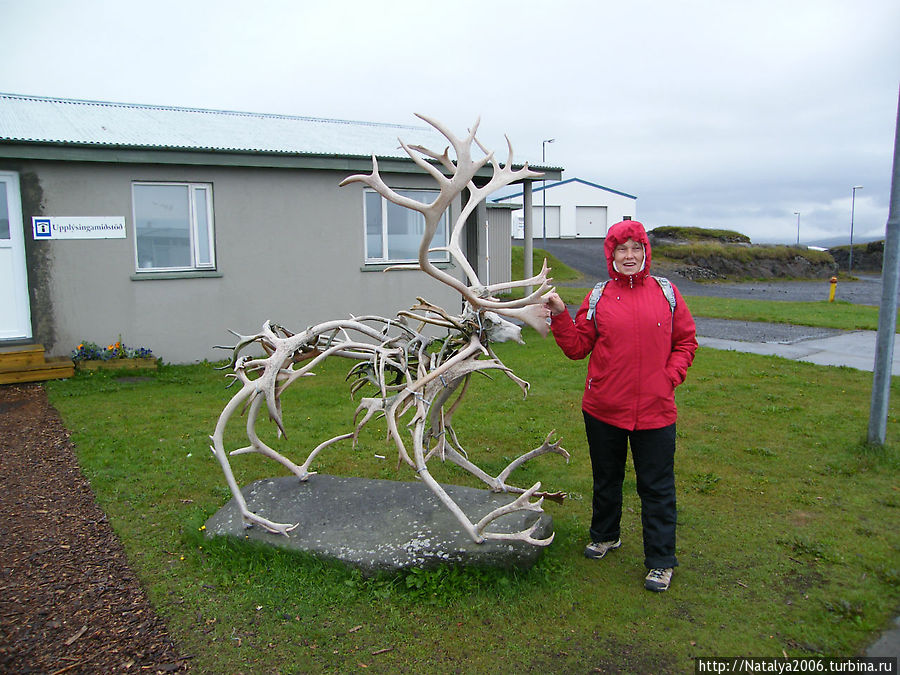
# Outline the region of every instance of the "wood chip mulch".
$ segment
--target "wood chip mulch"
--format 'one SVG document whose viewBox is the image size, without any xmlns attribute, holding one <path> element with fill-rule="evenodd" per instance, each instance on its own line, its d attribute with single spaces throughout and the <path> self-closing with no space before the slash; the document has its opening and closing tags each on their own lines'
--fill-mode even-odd
<svg viewBox="0 0 900 675">
<path fill-rule="evenodd" d="M 40 384 L 0 385 L 0 672 L 60 675 L 66 673 L 167 673 L 188 671 L 190 660 L 169 637 L 165 624 L 155 613 L 134 573 L 129 567 L 122 545 L 110 526 L 78 464 L 67 431 Z"/>
</svg>

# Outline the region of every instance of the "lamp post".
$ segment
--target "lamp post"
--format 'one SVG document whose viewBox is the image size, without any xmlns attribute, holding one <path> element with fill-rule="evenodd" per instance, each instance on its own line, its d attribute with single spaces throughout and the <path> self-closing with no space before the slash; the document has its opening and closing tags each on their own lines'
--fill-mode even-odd
<svg viewBox="0 0 900 675">
<path fill-rule="evenodd" d="M 800 244 L 800 212 L 798 211 L 793 214 L 797 216 L 797 246 L 801 245 Z"/>
<path fill-rule="evenodd" d="M 855 210 L 855 191 L 864 187 L 860 185 L 852 186 L 851 207 L 850 239 L 850 246 L 848 270 L 848 275 L 852 275 L 853 249 L 854 212 Z"/>
<path fill-rule="evenodd" d="M 544 247 L 546 247 L 546 181 L 542 181 L 542 242 Z M 555 142 L 554 138 L 542 140 L 542 165 L 546 164 L 546 144 Z"/>
</svg>

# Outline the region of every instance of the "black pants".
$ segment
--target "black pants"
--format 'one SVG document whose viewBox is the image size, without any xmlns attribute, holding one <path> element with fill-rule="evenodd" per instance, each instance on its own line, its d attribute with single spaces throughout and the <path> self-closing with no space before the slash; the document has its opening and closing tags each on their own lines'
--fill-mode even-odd
<svg viewBox="0 0 900 675">
<path fill-rule="evenodd" d="M 637 481 L 637 491 L 641 500 L 641 517 L 646 568 L 668 568 L 678 566 L 675 554 L 676 526 L 676 496 L 674 474 L 675 424 L 658 429 L 629 431 L 602 422 L 585 412 L 584 419 L 592 466 L 593 482 L 592 515 L 590 537 L 593 542 L 616 541 L 620 536 L 620 523 L 622 511 L 622 493 L 628 441 L 630 443 Z"/>
</svg>

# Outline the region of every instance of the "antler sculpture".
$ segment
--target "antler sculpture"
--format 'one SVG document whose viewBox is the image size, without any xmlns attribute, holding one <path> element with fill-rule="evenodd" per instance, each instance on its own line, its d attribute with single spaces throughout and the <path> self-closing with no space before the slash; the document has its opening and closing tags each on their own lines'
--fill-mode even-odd
<svg viewBox="0 0 900 675">
<path fill-rule="evenodd" d="M 452 426 L 452 418 L 466 392 L 472 373 L 499 369 L 527 394 L 529 384 L 515 375 L 495 354 L 490 343 L 511 340 L 522 342 L 520 327 L 507 319 L 522 321 L 546 337 L 548 330 L 540 299 L 552 289 L 545 260 L 542 271 L 530 279 L 484 286 L 463 253 L 459 243 L 467 218 L 488 194 L 515 181 L 542 175 L 525 166 L 513 171 L 511 144 L 506 164 L 501 166 L 476 138 L 478 121 L 464 138 L 458 138 L 436 121 L 419 115 L 451 143 L 441 154 L 399 141 L 412 160 L 435 179 L 440 191 L 432 203 L 423 203 L 394 192 L 382 179 L 374 156 L 372 174 L 349 176 L 340 185 L 362 182 L 393 203 L 422 213 L 426 224 L 416 264 L 393 266 L 387 269 L 418 269 L 460 293 L 465 301 L 465 312 L 457 317 L 422 299 L 394 319 L 368 316 L 325 322 L 295 334 L 268 321 L 257 335 L 241 336 L 232 350 L 230 378 L 242 385 L 219 416 L 210 447 L 221 466 L 247 526 L 257 525 L 285 536 L 298 525 L 273 522 L 250 511 L 232 472 L 228 456 L 256 452 L 277 461 L 303 481 L 309 479 L 311 463 L 321 450 L 344 439 L 356 445 L 360 431 L 372 418 L 385 418 L 388 436 L 397 449 L 398 465 L 407 464 L 459 521 L 464 531 L 478 544 L 487 539 L 512 539 L 543 546 L 553 540 L 533 538 L 539 519 L 521 532 L 505 533 L 487 529 L 496 518 L 515 511 L 541 512 L 544 497 L 561 500 L 562 493 L 540 493 L 540 481 L 526 489 L 506 483 L 511 472 L 528 460 L 550 452 L 570 458 L 550 431 L 542 445 L 519 456 L 494 478 L 470 461 Z M 313 374 L 311 369 L 333 355 L 357 361 L 348 374 L 352 394 L 373 385 L 378 395 L 362 398 L 356 412 L 353 431 L 330 438 L 314 448 L 299 467 L 260 439 L 255 428 L 263 405 L 283 435 L 281 395 L 296 380 Z M 427 462 L 435 456 L 454 463 L 482 480 L 494 491 L 518 494 L 517 499 L 473 522 L 429 473 Z M 241 407 L 247 408 L 246 434 L 250 445 L 226 452 L 223 435 L 228 422 Z M 432 246 L 441 216 L 465 189 L 469 198 L 454 223 L 447 246 Z M 435 266 L 427 257 L 434 251 L 446 251 L 467 277 L 467 284 Z M 498 291 L 533 285 L 537 289 L 521 299 L 499 300 Z M 479 188 L 474 182 L 477 172 L 490 163 L 494 171 L 489 181 Z M 254 343 L 263 348 L 266 357 L 241 356 L 241 351 Z M 441 339 L 425 334 L 428 327 L 447 330 Z M 404 419 L 413 446 L 411 455 L 401 429 Z M 476 161 L 471 156 L 473 143 L 485 154 Z M 452 145 L 455 161 L 449 156 Z"/>
</svg>

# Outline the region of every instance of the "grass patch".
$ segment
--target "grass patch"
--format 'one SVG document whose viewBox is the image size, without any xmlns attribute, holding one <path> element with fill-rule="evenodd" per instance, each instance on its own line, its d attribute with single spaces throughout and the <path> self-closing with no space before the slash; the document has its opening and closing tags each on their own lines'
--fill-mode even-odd
<svg viewBox="0 0 900 675">
<path fill-rule="evenodd" d="M 703 317 L 792 324 L 849 330 L 878 330 L 878 307 L 874 306 L 852 304 L 846 301 L 794 302 L 789 301 L 779 302 L 699 296 L 686 296 L 685 300 L 693 315 Z"/>
<path fill-rule="evenodd" d="M 680 411 L 676 473 L 679 503 L 678 552 L 681 564 L 669 593 L 655 595 L 644 592 L 639 507 L 631 464 L 626 475 L 622 548 L 598 563 L 582 557 L 590 516 L 590 469 L 579 408 L 586 363 L 567 361 L 552 342 L 526 331 L 528 346 L 498 345 L 499 356 L 533 387 L 526 401 L 505 377 L 479 378 L 456 418 L 461 439 L 476 462 L 493 472 L 555 428 L 573 457 L 567 466 L 556 456 L 542 457 L 512 475 L 522 485 L 540 478 L 546 489 L 570 492 L 565 504 L 545 503 L 558 535 L 533 570 L 516 572 L 446 569 L 366 579 L 342 567 L 305 556 L 220 540 L 206 541 L 200 527 L 230 496 L 221 471 L 208 449 L 207 437 L 231 393 L 210 365 L 164 366 L 141 381 L 124 381 L 100 372 L 46 384 L 50 397 L 73 433 L 79 460 L 148 594 L 199 673 L 449 672 L 478 673 L 501 669 L 511 672 L 690 672 L 695 656 L 738 654 L 761 656 L 858 654 L 889 621 L 900 603 L 900 484 L 900 417 L 889 415 L 886 448 L 865 445 L 872 375 L 849 369 L 823 367 L 769 357 L 702 349 L 677 396 Z M 334 360 L 289 391 L 284 404 L 288 436 L 277 445 L 298 460 L 321 439 L 350 428 L 355 403 L 347 400 L 346 363 Z M 412 480 L 411 472 L 372 456 L 391 453 L 374 427 L 355 453 L 341 444 L 325 451 L 315 469 L 336 474 Z M 232 460 L 239 484 L 283 473 L 277 463 L 240 455 Z M 477 486 L 467 473 L 432 462 L 438 479 Z"/>
<path fill-rule="evenodd" d="M 652 229 L 649 234 L 662 238 L 689 241 L 716 241 L 728 243 L 744 243 L 748 244 L 752 241 L 747 235 L 731 230 L 691 227 L 662 226 Z"/>
<path fill-rule="evenodd" d="M 584 277 L 581 273 L 565 264 L 552 254 L 540 248 L 533 248 L 532 252 L 533 274 L 540 273 L 545 257 L 551 270 L 551 276 L 556 283 L 578 281 Z M 524 246 L 512 246 L 511 261 L 511 279 L 522 279 L 526 278 L 524 274 Z"/>
<path fill-rule="evenodd" d="M 731 260 L 743 263 L 749 263 L 760 260 L 789 261 L 799 257 L 807 259 L 812 263 L 829 263 L 834 262 L 831 254 L 827 252 L 789 246 L 736 246 L 713 242 L 692 242 L 688 245 L 665 245 L 653 247 L 654 256 L 671 260 L 686 260 L 705 259 Z"/>
<path fill-rule="evenodd" d="M 878 307 L 839 301 L 804 302 L 752 300 L 702 296 L 685 296 L 685 301 L 694 316 L 701 317 L 762 322 L 781 323 L 847 330 L 878 330 Z M 582 303 L 591 288 L 560 287 L 556 290 L 566 303 L 577 307 Z M 900 318 L 898 318 L 898 330 L 900 330 Z"/>
</svg>

